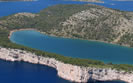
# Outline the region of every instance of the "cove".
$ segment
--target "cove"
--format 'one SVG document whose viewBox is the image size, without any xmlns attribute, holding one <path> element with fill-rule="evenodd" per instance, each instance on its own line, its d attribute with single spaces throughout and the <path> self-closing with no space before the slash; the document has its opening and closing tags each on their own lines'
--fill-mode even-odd
<svg viewBox="0 0 133 83">
<path fill-rule="evenodd" d="M 19 44 L 33 48 L 35 48 L 44 51 L 55 53 L 65 56 L 73 57 L 76 58 L 80 58 L 91 59 L 98 60 L 102 61 L 106 63 L 111 63 L 109 62 L 116 64 L 133 64 L 133 48 L 130 48 L 117 45 L 109 44 L 100 42 L 92 41 L 83 40 L 75 39 L 62 38 L 49 36 L 45 35 L 33 30 L 26 30 L 22 31 L 17 31 L 12 34 L 10 40 L 15 43 Z"/>
</svg>

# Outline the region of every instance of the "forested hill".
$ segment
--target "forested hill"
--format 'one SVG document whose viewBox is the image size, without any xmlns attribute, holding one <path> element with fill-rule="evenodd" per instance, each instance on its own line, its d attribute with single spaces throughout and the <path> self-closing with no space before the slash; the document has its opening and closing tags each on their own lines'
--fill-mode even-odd
<svg viewBox="0 0 133 83">
<path fill-rule="evenodd" d="M 133 47 L 133 13 L 131 12 L 127 12 L 116 10 L 111 9 L 100 6 L 88 4 L 89 5 L 58 5 L 47 8 L 45 10 L 39 11 L 41 12 L 36 14 L 26 13 L 21 13 L 5 17 L 0 19 L 0 27 L 3 28 L 9 29 L 9 30 L 21 28 L 34 28 L 41 31 L 46 33 L 46 34 L 58 36 L 63 37 L 73 38 L 77 38 L 89 40 L 95 40 L 118 44 L 122 45 L 129 46 Z"/>
</svg>

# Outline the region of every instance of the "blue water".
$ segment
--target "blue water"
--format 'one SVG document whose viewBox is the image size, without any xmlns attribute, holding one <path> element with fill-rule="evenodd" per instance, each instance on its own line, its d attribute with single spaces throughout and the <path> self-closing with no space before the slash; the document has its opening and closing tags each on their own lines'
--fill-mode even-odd
<svg viewBox="0 0 133 83">
<path fill-rule="evenodd" d="M 106 3 L 96 3 L 94 4 L 100 5 L 105 7 L 110 8 L 121 10 L 126 11 L 133 11 L 133 1 L 124 1 L 110 0 L 101 0 L 105 2 Z"/>
<path fill-rule="evenodd" d="M 50 52 L 51 52 L 63 55 L 63 56 L 67 56 L 79 58 L 91 59 L 103 61 L 103 62 L 107 63 L 111 62 L 117 64 L 133 64 L 133 48 L 129 48 L 116 45 L 109 44 L 97 42 L 84 40 L 72 39 L 63 38 L 48 36 L 40 33 L 33 30 L 27 30 L 23 31 L 18 31 L 13 33 L 10 39 L 14 42 L 18 44 L 24 45 L 29 47 L 34 48 L 45 51 Z"/>
<path fill-rule="evenodd" d="M 69 81 L 62 79 L 57 76 L 57 74 L 56 70 L 50 67 L 40 65 L 36 64 L 37 65 L 23 62 L 9 62 L 1 60 L 0 61 L 0 83 L 70 83 Z"/>
<path fill-rule="evenodd" d="M 32 64 L 24 62 L 11 62 L 0 60 L 0 83 L 72 83 L 68 81 L 60 78 L 60 77 L 57 76 L 57 74 L 56 70 L 50 67 L 44 66 L 37 64 Z M 98 83 L 123 83 L 125 82 L 115 81 L 112 82 L 110 81 L 106 82 L 95 82 Z M 92 83 L 91 81 L 90 83 Z"/>
<path fill-rule="evenodd" d="M 21 12 L 28 12 L 37 13 L 41 10 L 47 7 L 58 4 L 85 4 L 86 2 L 71 1 L 56 0 L 37 0 L 39 1 L 27 2 L 0 2 L 0 16 L 5 16 L 16 13 Z"/>
<path fill-rule="evenodd" d="M 29 12 L 36 13 L 43 9 L 48 7 L 51 6 L 59 4 L 87 4 L 87 2 L 83 2 L 68 0 L 37 0 L 39 1 L 27 2 L 0 2 L 0 17 L 9 15 L 20 12 Z M 118 9 L 128 11 L 133 11 L 133 1 L 120 1 L 106 0 L 102 0 L 106 3 L 102 4 L 104 3 L 94 3 L 96 4 L 104 6 L 110 8 Z"/>
<path fill-rule="evenodd" d="M 132 61 L 133 49 L 108 44 L 95 42 L 91 42 L 78 40 L 67 39 L 50 37 L 41 34 L 37 32 L 32 31 L 30 32 L 28 31 L 24 32 L 26 31 L 18 33 L 17 32 L 13 34 L 11 40 L 17 43 L 18 43 L 31 47 L 52 52 L 56 52 L 63 55 L 68 56 L 86 58 L 90 58 L 95 59 L 102 60 L 105 62 L 124 63 L 132 64 L 133 63 Z M 52 68 L 45 66 L 37 65 L 21 62 L 8 62 L 1 60 L 0 61 L 0 83 L 69 83 L 69 81 L 67 81 L 58 77 L 57 74 L 56 70 L 55 70 Z M 50 6 L 52 6 L 58 4 L 87 4 L 87 2 L 82 2 L 74 1 L 68 0 L 70 1 L 58 0 L 37 0 L 39 1 L 31 2 L 0 2 L 0 17 L 5 16 L 7 16 L 15 13 L 24 12 L 38 13 L 41 10 Z M 122 2 L 110 0 L 102 0 L 106 2 L 104 3 L 92 3 L 94 4 L 101 5 L 110 8 L 118 9 L 126 11 L 133 11 L 133 1 L 126 1 Z M 112 81 L 110 82 L 95 82 L 98 83 L 123 83 L 125 82 Z M 26 33 L 27 37 L 23 34 L 21 33 Z M 36 40 L 37 39 L 39 40 L 36 42 L 32 40 Z M 94 54 L 94 56 L 93 56 L 89 54 Z M 14 34 L 19 34 L 18 36 Z M 87 48 L 88 49 L 83 49 L 83 48 Z M 96 48 L 98 49 L 96 52 Z M 40 43 L 37 42 L 41 41 L 40 42 Z M 29 40 L 30 37 L 30 42 Z M 105 48 L 103 49 L 100 48 Z M 115 59 L 114 57 L 115 55 Z"/>
</svg>

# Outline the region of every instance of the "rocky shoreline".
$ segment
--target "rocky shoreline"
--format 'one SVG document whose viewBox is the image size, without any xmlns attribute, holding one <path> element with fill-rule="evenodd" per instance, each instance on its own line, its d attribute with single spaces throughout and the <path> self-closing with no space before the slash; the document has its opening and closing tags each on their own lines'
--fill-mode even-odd
<svg viewBox="0 0 133 83">
<path fill-rule="evenodd" d="M 121 80 L 129 83 L 133 83 L 133 72 L 129 72 L 119 71 L 114 69 L 108 68 L 98 68 L 88 67 L 84 67 L 68 64 L 66 64 L 62 62 L 55 60 L 57 59 L 45 57 L 35 55 L 34 53 L 28 52 L 22 50 L 6 48 L 0 47 L 0 59 L 6 60 L 9 61 L 22 61 L 31 63 L 35 64 L 39 64 L 49 66 L 55 68 L 57 71 L 59 77 L 60 75 L 60 77 L 65 79 L 68 80 L 75 82 L 87 82 L 89 80 L 97 80 L 101 81 L 116 80 Z"/>
</svg>

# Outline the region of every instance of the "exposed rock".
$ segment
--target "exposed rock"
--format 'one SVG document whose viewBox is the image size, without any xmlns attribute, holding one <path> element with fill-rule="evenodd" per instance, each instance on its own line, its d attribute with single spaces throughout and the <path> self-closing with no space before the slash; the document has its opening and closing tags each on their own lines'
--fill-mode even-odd
<svg viewBox="0 0 133 83">
<path fill-rule="evenodd" d="M 39 15 L 31 13 L 24 12 L 22 13 L 18 13 L 13 16 L 18 17 L 23 17 L 21 16 L 31 17 L 33 18 Z"/>
<path fill-rule="evenodd" d="M 57 71 L 59 76 L 65 79 L 76 82 L 86 82 L 91 79 L 96 80 L 104 81 L 111 80 L 120 80 L 125 81 L 129 83 L 133 83 L 133 73 L 130 72 L 130 73 L 109 68 L 101 68 L 87 67 L 83 67 L 69 64 L 65 64 L 62 62 L 58 61 L 53 58 L 44 57 L 40 56 L 38 56 L 33 53 L 28 52 L 16 49 L 9 49 L 0 47 L 0 59 L 11 61 L 23 61 L 36 64 L 40 64 L 49 66 L 55 68 Z"/>
</svg>

